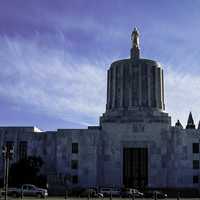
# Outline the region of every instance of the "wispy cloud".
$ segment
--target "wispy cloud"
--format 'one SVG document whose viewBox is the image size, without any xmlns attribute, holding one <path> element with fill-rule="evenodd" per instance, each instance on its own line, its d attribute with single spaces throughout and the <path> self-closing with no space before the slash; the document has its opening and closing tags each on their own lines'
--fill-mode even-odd
<svg viewBox="0 0 200 200">
<path fill-rule="evenodd" d="M 82 59 L 72 60 L 72 56 L 62 49 L 51 49 L 43 48 L 35 41 L 26 41 L 19 37 L 10 39 L 6 37 L 1 37 L 0 42 L 2 45 L 0 53 L 0 58 L 1 72 L 0 77 L 1 81 L 0 88 L 0 96 L 5 97 L 14 102 L 21 105 L 25 104 L 30 106 L 30 110 L 34 110 L 34 112 L 44 112 L 49 115 L 69 121 L 75 121 L 79 120 L 80 124 L 89 124 L 94 122 L 105 109 L 106 75 L 106 71 L 98 66 L 92 65 L 89 63 L 84 63 Z"/>
<path fill-rule="evenodd" d="M 180 119 L 184 126 L 186 124 L 190 110 L 193 114 L 194 119 L 197 125 L 200 119 L 200 87 L 200 75 L 198 74 L 194 75 L 180 70 L 176 71 L 169 67 L 165 72 L 165 85 L 166 91 L 165 100 L 167 109 L 165 110 L 172 116 L 172 120 L 173 124 L 178 119 Z"/>
</svg>

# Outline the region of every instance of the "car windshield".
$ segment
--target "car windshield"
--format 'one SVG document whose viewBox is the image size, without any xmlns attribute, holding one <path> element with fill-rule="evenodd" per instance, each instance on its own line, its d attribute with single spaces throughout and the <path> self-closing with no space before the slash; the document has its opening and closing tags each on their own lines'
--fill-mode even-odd
<svg viewBox="0 0 200 200">
<path fill-rule="evenodd" d="M 28 188 L 31 190 L 35 190 L 37 188 L 33 185 L 29 185 Z"/>
</svg>

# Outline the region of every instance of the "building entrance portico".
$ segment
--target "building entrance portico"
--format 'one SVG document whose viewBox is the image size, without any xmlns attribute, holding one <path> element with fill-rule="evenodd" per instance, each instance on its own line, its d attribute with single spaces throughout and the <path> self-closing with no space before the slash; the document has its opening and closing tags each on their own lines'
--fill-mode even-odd
<svg viewBox="0 0 200 200">
<path fill-rule="evenodd" d="M 148 184 L 148 149 L 146 148 L 124 148 L 123 151 L 123 184 L 125 187 L 136 188 L 143 188 L 147 186 Z"/>
</svg>

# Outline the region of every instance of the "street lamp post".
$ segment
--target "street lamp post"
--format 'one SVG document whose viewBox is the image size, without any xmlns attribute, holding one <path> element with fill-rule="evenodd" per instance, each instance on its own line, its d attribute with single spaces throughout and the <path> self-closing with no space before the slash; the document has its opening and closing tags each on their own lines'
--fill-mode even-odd
<svg viewBox="0 0 200 200">
<path fill-rule="evenodd" d="M 6 146 L 8 145 L 4 145 L 2 150 L 2 154 L 4 161 L 4 191 L 5 189 L 4 194 L 5 200 L 7 200 L 8 186 L 9 169 L 9 163 L 10 159 L 12 159 L 14 152 L 13 146 L 11 147 Z"/>
</svg>

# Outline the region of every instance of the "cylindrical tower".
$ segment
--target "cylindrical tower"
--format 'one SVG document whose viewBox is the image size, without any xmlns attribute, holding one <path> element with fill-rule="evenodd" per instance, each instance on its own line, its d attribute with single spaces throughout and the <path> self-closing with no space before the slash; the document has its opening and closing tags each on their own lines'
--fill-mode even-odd
<svg viewBox="0 0 200 200">
<path fill-rule="evenodd" d="M 110 69 L 108 70 L 107 95 L 107 101 L 106 110 L 109 111 L 120 109 L 120 110 L 135 109 L 144 109 L 142 110 L 151 109 L 164 110 L 164 90 L 163 71 L 161 68 L 160 64 L 154 61 L 145 59 L 138 59 L 136 60 L 129 59 L 125 60 L 122 60 L 112 63 Z"/>
<path fill-rule="evenodd" d="M 165 107 L 164 100 L 164 84 L 163 71 L 160 64 L 157 62 L 152 60 L 140 58 L 139 33 L 137 29 L 135 28 L 131 36 L 132 41 L 132 45 L 130 59 L 119 60 L 112 63 L 108 70 L 107 77 L 107 98 L 106 111 L 100 121 L 107 121 L 111 120 L 115 118 L 126 118 L 133 119 L 136 115 L 139 116 L 146 116 L 161 115 L 165 115 L 164 111 Z"/>
</svg>

